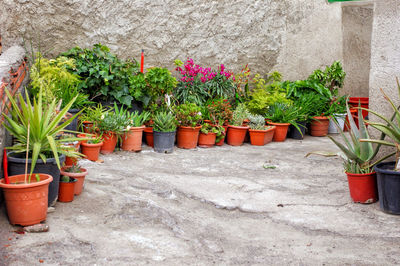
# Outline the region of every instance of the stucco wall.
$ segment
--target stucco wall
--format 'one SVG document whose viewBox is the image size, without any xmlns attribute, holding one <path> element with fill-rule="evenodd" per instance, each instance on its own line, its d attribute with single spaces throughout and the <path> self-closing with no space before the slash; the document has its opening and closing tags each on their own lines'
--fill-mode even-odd
<svg viewBox="0 0 400 266">
<path fill-rule="evenodd" d="M 347 94 L 356 97 L 369 97 L 369 81 L 370 67 L 371 45 L 371 39 L 373 16 L 373 3 L 364 6 L 356 5 L 344 5 L 342 10 L 343 36 L 343 63 L 347 76 L 343 91 Z"/>
<path fill-rule="evenodd" d="M 113 51 L 124 57 L 139 57 L 141 49 L 145 48 L 146 58 L 146 66 L 166 66 L 173 69 L 173 59 L 192 57 L 199 63 L 216 67 L 218 63 L 223 63 L 233 70 L 239 70 L 248 63 L 253 70 L 262 73 L 277 69 L 283 72 L 285 78 L 294 79 L 306 77 L 313 69 L 329 64 L 338 59 L 342 59 L 341 10 L 340 4 L 329 4 L 324 0 L 267 0 L 237 1 L 219 0 L 210 1 L 202 0 L 190 1 L 168 0 L 124 0 L 116 1 L 94 0 L 57 0 L 53 1 L 1 0 L 0 5 L 0 30 L 3 37 L 3 45 L 8 46 L 21 42 L 22 32 L 35 37 L 40 35 L 42 45 L 41 50 L 53 55 L 77 45 L 86 47 L 98 42 L 108 45 Z"/>
<path fill-rule="evenodd" d="M 370 108 L 386 115 L 386 116 L 390 116 L 393 112 L 390 107 L 384 99 L 379 89 L 382 88 L 398 105 L 400 102 L 395 78 L 400 76 L 400 30 L 396 30 L 400 28 L 400 4 L 398 0 L 387 0 L 385 1 L 377 1 L 375 5 L 374 16 L 372 39 L 370 83 L 370 88 L 369 92 L 370 96 Z M 371 116 L 371 120 L 376 120 L 376 117 Z"/>
</svg>

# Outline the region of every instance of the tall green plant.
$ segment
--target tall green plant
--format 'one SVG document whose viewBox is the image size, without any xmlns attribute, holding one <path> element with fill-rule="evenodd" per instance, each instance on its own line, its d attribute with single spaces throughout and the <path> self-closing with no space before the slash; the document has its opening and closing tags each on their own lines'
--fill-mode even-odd
<svg viewBox="0 0 400 266">
<path fill-rule="evenodd" d="M 3 114 L 7 122 L 2 125 L 16 138 L 16 144 L 8 149 L 16 151 L 18 153 L 29 153 L 32 160 L 30 172 L 32 174 L 38 158 L 46 162 L 47 158 L 52 154 L 56 161 L 58 167 L 60 168 L 59 153 L 74 157 L 79 156 L 79 153 L 75 152 L 73 147 L 67 147 L 62 144 L 78 140 L 78 138 L 57 139 L 56 136 L 63 132 L 75 132 L 63 129 L 72 122 L 79 113 L 67 120 L 63 121 L 65 115 L 71 107 L 75 98 L 65 106 L 62 110 L 58 111 L 56 100 L 54 100 L 48 105 L 43 103 L 42 88 L 39 92 L 37 99 L 33 99 L 33 105 L 31 102 L 26 91 L 26 102 L 20 93 L 16 97 L 19 101 L 19 105 L 7 89 L 5 91 L 11 103 L 11 107 L 9 110 L 11 117 Z"/>
</svg>

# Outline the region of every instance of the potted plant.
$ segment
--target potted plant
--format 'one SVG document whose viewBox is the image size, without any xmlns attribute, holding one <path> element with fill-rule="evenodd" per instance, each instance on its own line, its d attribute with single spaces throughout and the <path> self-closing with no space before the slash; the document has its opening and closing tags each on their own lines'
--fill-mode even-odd
<svg viewBox="0 0 400 266">
<path fill-rule="evenodd" d="M 214 99 L 209 101 L 207 105 L 207 112 L 210 119 L 210 122 L 216 125 L 222 126 L 225 130 L 224 131 L 220 137 L 217 137 L 217 140 L 216 145 L 219 146 L 223 145 L 227 132 L 229 123 L 232 119 L 233 112 L 232 111 L 232 107 L 228 100 L 220 98 L 221 99 Z"/>
<path fill-rule="evenodd" d="M 329 124 L 328 133 L 332 133 L 335 134 L 339 133 L 339 132 L 336 127 L 333 120 L 337 120 L 339 127 L 342 131 L 344 130 L 344 126 L 347 113 L 346 112 L 346 105 L 347 97 L 348 96 L 344 95 L 333 100 L 330 104 L 330 109 L 329 107 L 328 113 L 331 114 L 331 119 Z"/>
<path fill-rule="evenodd" d="M 12 151 L 7 154 L 9 175 L 13 175 L 24 174 L 26 161 L 30 169 L 30 173 L 45 173 L 55 177 L 59 177 L 61 164 L 65 160 L 65 156 L 69 156 L 74 157 L 79 155 L 74 148 L 63 144 L 65 142 L 72 142 L 79 139 L 73 138 L 59 139 L 57 136 L 66 131 L 65 127 L 76 117 L 72 117 L 64 122 L 61 122 L 72 104 L 74 99 L 62 109 L 58 111 L 56 100 L 54 100 L 48 105 L 43 104 L 42 90 L 40 90 L 37 99 L 34 99 L 32 104 L 26 91 L 26 102 L 20 93 L 18 96 L 19 104 L 6 89 L 7 95 L 11 103 L 10 116 L 4 116 L 7 122 L 2 125 L 15 137 L 16 144 L 8 149 Z M 59 179 L 54 178 L 49 186 L 48 203 L 51 206 L 56 200 L 58 195 Z M 28 161 L 25 154 L 28 150 Z"/>
<path fill-rule="evenodd" d="M 81 143 L 81 151 L 84 156 L 89 160 L 93 161 L 97 161 L 99 158 L 99 156 L 103 142 L 101 138 L 99 137 L 95 137 Z"/>
<path fill-rule="evenodd" d="M 124 134 L 122 138 L 122 144 L 121 149 L 127 151 L 136 151 L 136 152 L 141 150 L 142 142 L 143 131 L 145 127 L 144 123 L 149 117 L 150 113 L 145 111 L 139 114 L 140 112 L 136 111 L 131 113 L 127 112 L 126 116 L 127 122 L 127 126 Z"/>
<path fill-rule="evenodd" d="M 318 94 L 314 99 L 313 103 L 313 107 L 312 111 L 310 115 L 311 119 L 310 128 L 310 135 L 320 137 L 328 135 L 329 124 L 330 118 L 328 111 L 329 113 L 329 104 L 331 100 L 330 99 Z"/>
<path fill-rule="evenodd" d="M 71 147 L 77 152 L 79 152 L 80 146 L 80 141 L 76 140 L 74 141 L 67 141 L 63 142 L 63 145 Z M 77 161 L 78 161 L 79 157 L 76 157 L 66 156 L 64 164 L 64 166 L 69 166 L 76 165 Z M 63 139 L 73 138 L 75 137 L 74 134 L 64 133 L 60 136 L 61 141 Z"/>
<path fill-rule="evenodd" d="M 53 178 L 51 175 L 45 174 L 21 174 L 19 175 L 8 176 L 8 183 L 5 178 L 0 179 L 0 187 L 3 191 L 9 222 L 14 225 L 17 224 L 24 226 L 33 225 L 46 220 L 47 213 L 48 199 L 49 185 Z"/>
<path fill-rule="evenodd" d="M 160 112 L 154 115 L 154 121 L 153 127 L 154 141 L 154 151 L 161 153 L 172 153 L 174 145 L 176 132 L 177 122 L 175 115 L 170 112 Z"/>
<path fill-rule="evenodd" d="M 196 148 L 199 136 L 199 132 L 201 128 L 200 123 L 202 116 L 200 111 L 200 107 L 193 103 L 186 103 L 188 104 L 183 104 L 176 106 L 175 111 L 176 115 L 179 125 L 177 133 L 177 145 L 179 148 L 190 149 Z"/>
<path fill-rule="evenodd" d="M 86 108 L 85 109 L 83 113 L 79 116 L 80 123 L 84 133 L 90 133 L 94 134 L 98 128 L 97 124 L 104 116 L 108 111 L 108 110 L 99 103 L 95 106 L 90 106 Z"/>
<path fill-rule="evenodd" d="M 361 110 L 366 110 L 384 121 L 384 123 L 368 121 L 368 124 L 372 127 L 382 132 L 380 140 L 373 140 L 367 137 L 363 137 L 362 141 L 376 143 L 380 146 L 383 145 L 392 147 L 396 150 L 379 160 L 382 161 L 390 156 L 396 155 L 396 160 L 389 162 L 383 162 L 375 165 L 374 169 L 377 173 L 378 190 L 380 201 L 380 207 L 383 212 L 400 215 L 400 178 L 399 155 L 400 149 L 399 145 L 400 141 L 400 116 L 399 107 L 396 107 L 392 99 L 381 89 L 385 99 L 388 101 L 394 112 L 394 113 L 390 119 L 372 110 L 361 108 Z M 400 96 L 400 85 L 397 78 L 397 85 L 399 94 Z M 358 112 L 359 120 L 362 118 L 362 112 Z M 392 141 L 385 140 L 386 135 Z M 354 129 L 352 125 L 350 129 Z"/>
<path fill-rule="evenodd" d="M 295 139 L 299 139 L 300 140 L 304 138 L 307 126 L 310 119 L 310 114 L 313 112 L 315 103 L 314 104 L 315 98 L 319 99 L 318 95 L 312 92 L 310 93 L 305 93 L 300 95 L 293 104 L 297 110 L 297 114 L 296 123 L 298 127 L 297 129 L 292 123 L 289 127 L 288 137 Z"/>
<path fill-rule="evenodd" d="M 61 169 L 60 174 L 63 176 L 68 176 L 76 179 L 78 181 L 75 183 L 74 190 L 74 195 L 80 195 L 82 191 L 84 185 L 84 181 L 85 177 L 88 173 L 88 171 L 84 168 L 83 168 L 78 165 L 73 165 L 71 166 L 65 166 Z"/>
<path fill-rule="evenodd" d="M 77 179 L 67 176 L 61 176 L 60 181 L 58 197 L 58 201 L 63 202 L 69 202 L 73 201 L 74 197 L 74 188 L 76 184 L 77 180 Z"/>
<path fill-rule="evenodd" d="M 225 129 L 221 126 L 217 125 L 212 125 L 208 123 L 203 123 L 200 132 L 198 142 L 198 146 L 204 148 L 209 148 L 213 146 L 221 140 L 224 136 Z"/>
<path fill-rule="evenodd" d="M 239 146 L 243 144 L 247 131 L 249 127 L 243 125 L 245 120 L 247 119 L 250 114 L 247 109 L 245 105 L 242 103 L 240 103 L 233 112 L 231 124 L 228 126 L 227 139 L 227 143 L 230 145 L 235 146 Z"/>
<path fill-rule="evenodd" d="M 291 124 L 297 129 L 300 130 L 299 126 L 297 125 L 297 121 L 299 116 L 298 109 L 296 106 L 284 103 L 276 102 L 269 107 L 265 115 L 266 120 L 267 120 L 269 125 L 276 126 L 275 132 L 274 134 L 273 141 L 277 142 L 281 142 L 286 140 L 288 129 Z"/>
<path fill-rule="evenodd" d="M 387 158 L 387 157 L 373 163 L 372 162 L 377 153 L 379 147 L 374 148 L 371 143 L 361 141 L 364 139 L 369 139 L 369 135 L 360 111 L 358 120 L 359 126 L 359 130 L 356 126 L 353 118 L 349 115 L 349 121 L 351 125 L 351 128 L 349 132 L 350 137 L 347 137 L 336 121 L 334 122 L 343 140 L 343 143 L 338 141 L 330 136 L 328 136 L 342 152 L 338 154 L 344 159 L 344 168 L 347 176 L 350 193 L 353 202 L 366 203 L 372 203 L 378 200 L 378 196 L 376 186 L 376 174 L 373 168 L 374 165 Z M 306 155 L 315 154 L 327 156 L 331 156 L 333 153 L 313 152 Z M 350 109 L 347 107 L 347 113 L 350 114 Z"/>
<path fill-rule="evenodd" d="M 249 115 L 249 127 L 250 141 L 252 145 L 263 146 L 268 143 L 272 141 L 276 126 L 266 126 L 265 123 L 265 119 L 263 116 L 259 115 Z"/>
</svg>

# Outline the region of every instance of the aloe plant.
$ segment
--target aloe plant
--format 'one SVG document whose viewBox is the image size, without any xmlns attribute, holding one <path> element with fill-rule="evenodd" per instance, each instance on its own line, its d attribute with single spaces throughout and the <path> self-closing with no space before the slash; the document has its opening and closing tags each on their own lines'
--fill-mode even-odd
<svg viewBox="0 0 400 266">
<path fill-rule="evenodd" d="M 160 112 L 155 115 L 153 120 L 154 122 L 153 126 L 153 130 L 159 132 L 172 132 L 176 130 L 177 124 L 177 120 L 174 114 L 173 114 L 169 112 Z"/>
<path fill-rule="evenodd" d="M 19 101 L 19 105 L 7 89 L 5 91 L 12 105 L 9 111 L 11 116 L 3 115 L 7 122 L 2 125 L 16 138 L 16 144 L 8 149 L 16 151 L 18 153 L 28 153 L 32 159 L 30 173 L 32 174 L 38 158 L 42 159 L 45 163 L 49 153 L 53 155 L 59 168 L 60 168 L 59 153 L 72 157 L 80 156 L 80 153 L 76 152 L 73 147 L 65 146 L 64 142 L 72 142 L 80 139 L 74 137 L 70 138 L 58 139 L 56 136 L 63 132 L 68 132 L 74 133 L 76 132 L 63 129 L 72 122 L 81 112 L 64 121 L 64 117 L 75 101 L 76 97 L 71 100 L 64 108 L 59 111 L 57 109 L 57 104 L 55 99 L 48 105 L 43 103 L 42 89 L 40 89 L 37 99 L 34 99 L 32 104 L 26 91 L 26 102 L 20 92 L 16 97 Z"/>
</svg>

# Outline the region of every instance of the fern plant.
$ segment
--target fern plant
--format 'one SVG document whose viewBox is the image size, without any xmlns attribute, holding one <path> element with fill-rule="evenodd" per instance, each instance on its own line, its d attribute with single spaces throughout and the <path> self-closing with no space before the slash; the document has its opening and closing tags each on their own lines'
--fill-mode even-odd
<svg viewBox="0 0 400 266">
<path fill-rule="evenodd" d="M 154 123 L 153 126 L 153 130 L 159 132 L 174 132 L 176 129 L 177 125 L 177 121 L 175 115 L 170 112 L 160 112 L 155 115 L 153 119 Z"/>
</svg>

